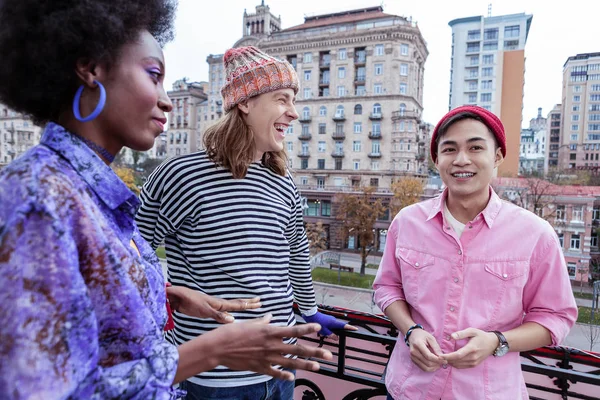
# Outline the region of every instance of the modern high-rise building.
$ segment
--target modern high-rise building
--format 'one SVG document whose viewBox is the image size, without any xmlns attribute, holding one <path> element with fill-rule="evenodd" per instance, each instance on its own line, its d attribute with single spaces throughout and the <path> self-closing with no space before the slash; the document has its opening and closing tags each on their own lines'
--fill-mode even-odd
<svg viewBox="0 0 600 400">
<path fill-rule="evenodd" d="M 491 111 L 501 119 L 505 127 L 507 138 L 507 156 L 497 174 L 514 176 L 518 175 L 520 137 L 522 118 L 525 59 L 524 50 L 533 16 L 521 13 L 508 15 L 487 17 L 477 16 L 452 20 L 448 23 L 452 29 L 452 50 L 449 103 L 449 110 L 465 104 L 478 105 Z"/>
<path fill-rule="evenodd" d="M 562 109 L 561 140 L 559 154 L 559 164 L 562 169 L 572 168 L 597 171 L 600 167 L 600 53 L 587 53 L 574 56 L 568 58 L 563 67 Z"/>
<path fill-rule="evenodd" d="M 559 150 L 561 145 L 560 134 L 561 125 L 562 105 L 560 104 L 556 104 L 547 116 L 547 129 L 548 139 L 547 141 L 548 145 L 546 149 L 546 160 L 545 173 L 553 169 L 557 169 L 559 165 Z"/>
</svg>

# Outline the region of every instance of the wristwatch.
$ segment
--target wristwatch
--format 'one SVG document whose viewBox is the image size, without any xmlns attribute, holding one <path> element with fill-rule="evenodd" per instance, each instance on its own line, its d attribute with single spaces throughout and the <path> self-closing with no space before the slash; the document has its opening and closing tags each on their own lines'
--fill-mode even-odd
<svg viewBox="0 0 600 400">
<path fill-rule="evenodd" d="M 499 357 L 503 356 L 508 353 L 509 349 L 509 345 L 505 337 L 501 332 L 497 331 L 492 331 L 492 334 L 493 333 L 498 337 L 499 343 L 498 347 L 494 350 L 493 355 L 495 357 Z"/>
</svg>

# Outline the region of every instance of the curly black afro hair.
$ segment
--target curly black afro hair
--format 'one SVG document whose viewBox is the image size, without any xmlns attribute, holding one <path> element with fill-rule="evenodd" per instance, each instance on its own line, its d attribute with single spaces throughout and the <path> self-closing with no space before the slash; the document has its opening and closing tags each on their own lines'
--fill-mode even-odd
<svg viewBox="0 0 600 400">
<path fill-rule="evenodd" d="M 137 39 L 141 31 L 148 30 L 162 46 L 173 38 L 173 24 L 177 0 L 0 0 L 0 52 L 2 59 L 0 66 L 0 101 L 16 111 L 29 115 L 39 124 L 57 120 L 61 111 L 70 104 L 78 85 L 75 69 L 77 60 L 86 59 L 109 63 L 116 59 L 122 46 Z"/>
</svg>

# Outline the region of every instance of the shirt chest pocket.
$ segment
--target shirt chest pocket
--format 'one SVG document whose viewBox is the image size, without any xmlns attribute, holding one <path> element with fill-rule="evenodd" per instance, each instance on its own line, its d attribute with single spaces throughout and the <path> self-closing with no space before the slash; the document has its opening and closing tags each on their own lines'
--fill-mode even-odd
<svg viewBox="0 0 600 400">
<path fill-rule="evenodd" d="M 416 307 L 421 296 L 426 295 L 432 292 L 430 290 L 434 273 L 433 269 L 436 261 L 435 257 L 430 254 L 414 250 L 400 247 L 396 249 L 396 257 L 401 269 L 402 282 L 403 290 L 405 295 L 406 301 L 414 307 Z"/>
<path fill-rule="evenodd" d="M 502 262 L 487 262 L 483 264 L 483 271 L 479 272 L 479 277 L 475 276 L 475 280 L 470 283 L 478 287 L 475 291 L 480 295 L 478 299 L 472 298 L 471 301 L 478 301 L 481 307 L 487 308 L 487 315 L 492 317 L 497 321 L 506 319 L 511 320 L 523 314 L 522 302 L 523 296 L 523 291 L 529 275 L 529 261 L 504 261 Z"/>
</svg>

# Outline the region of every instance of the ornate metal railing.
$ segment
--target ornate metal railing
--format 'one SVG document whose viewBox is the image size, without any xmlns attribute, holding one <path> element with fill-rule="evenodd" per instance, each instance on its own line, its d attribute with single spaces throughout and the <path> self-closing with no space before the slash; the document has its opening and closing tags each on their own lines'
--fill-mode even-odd
<svg viewBox="0 0 600 400">
<path fill-rule="evenodd" d="M 313 336 L 300 338 L 299 342 L 307 342 L 329 349 L 335 357 L 332 361 L 318 360 L 322 368 L 316 373 L 299 371 L 296 383 L 296 396 L 301 395 L 301 400 L 367 400 L 386 395 L 384 380 L 386 366 L 397 339 L 398 332 L 386 317 L 336 307 L 319 306 L 323 312 L 334 316 L 360 328 L 359 332 L 347 331 L 340 332 L 338 341 Z M 522 354 L 522 369 L 531 400 L 569 399 L 600 400 L 600 354 L 590 353 L 575 349 L 560 347 L 558 348 L 542 348 Z"/>
</svg>

